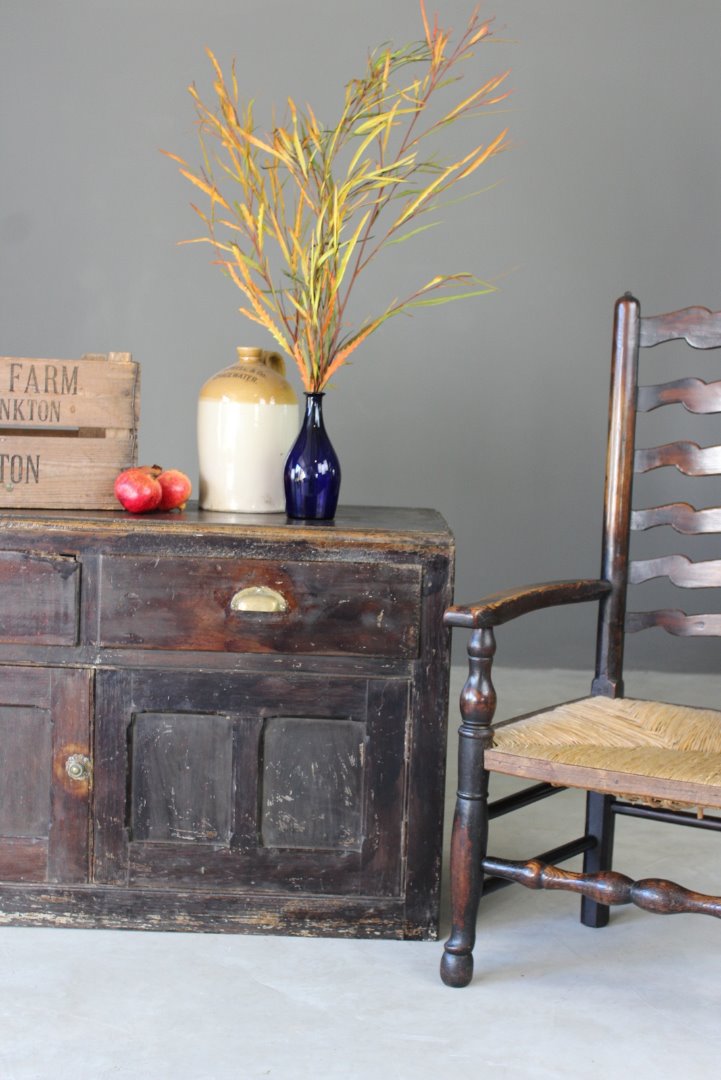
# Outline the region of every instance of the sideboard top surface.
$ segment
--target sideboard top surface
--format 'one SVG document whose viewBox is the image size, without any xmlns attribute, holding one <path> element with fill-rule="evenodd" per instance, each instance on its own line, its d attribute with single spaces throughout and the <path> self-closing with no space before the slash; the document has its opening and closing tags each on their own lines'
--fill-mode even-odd
<svg viewBox="0 0 721 1080">
<path fill-rule="evenodd" d="M 230 535 L 277 542 L 301 539 L 319 547 L 348 543 L 370 546 L 398 543 L 446 549 L 453 547 L 453 537 L 443 517 L 436 510 L 426 509 L 383 507 L 340 506 L 333 521 L 298 521 L 287 518 L 285 514 L 247 514 L 204 511 L 191 501 L 184 511 L 135 515 L 122 511 L 99 511 L 24 509 L 0 511 L 0 547 L 4 537 L 20 532 L 47 533 L 61 531 L 102 534 L 138 532 L 160 536 L 181 533 L 195 535 Z"/>
</svg>

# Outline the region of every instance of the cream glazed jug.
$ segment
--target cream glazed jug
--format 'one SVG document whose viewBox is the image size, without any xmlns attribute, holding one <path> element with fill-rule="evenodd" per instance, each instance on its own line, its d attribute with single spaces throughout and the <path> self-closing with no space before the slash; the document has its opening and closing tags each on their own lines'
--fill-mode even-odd
<svg viewBox="0 0 721 1080">
<path fill-rule="evenodd" d="M 201 507 L 208 510 L 253 513 L 279 512 L 285 509 L 283 473 L 285 461 L 298 433 L 299 419 L 297 396 L 285 377 L 285 364 L 279 354 L 252 347 L 238 347 L 237 362 L 212 376 L 201 388 L 198 407 L 199 497 Z"/>
</svg>

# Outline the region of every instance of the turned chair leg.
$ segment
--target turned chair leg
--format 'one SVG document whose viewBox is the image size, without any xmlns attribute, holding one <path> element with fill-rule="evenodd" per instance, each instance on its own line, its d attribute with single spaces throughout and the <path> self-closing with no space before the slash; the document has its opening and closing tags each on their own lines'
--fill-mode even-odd
<svg viewBox="0 0 721 1080">
<path fill-rule="evenodd" d="M 477 914 L 483 886 L 482 862 L 487 853 L 488 819 L 487 797 L 488 791 L 488 772 L 482 768 L 478 770 L 479 790 L 477 794 L 459 789 L 454 817 L 451 846 L 451 907 L 452 929 L 445 946 L 441 964 L 441 978 L 446 985 L 460 988 L 469 984 L 473 974 L 473 950 L 475 943 Z"/>
<path fill-rule="evenodd" d="M 612 870 L 615 817 L 611 809 L 614 797 L 594 792 L 588 792 L 586 803 L 586 834 L 596 839 L 596 845 L 585 853 L 583 864 L 583 874 L 593 874 Z M 581 903 L 581 921 L 584 925 L 595 928 L 601 928 L 609 923 L 610 907 L 584 896 Z"/>
<path fill-rule="evenodd" d="M 496 699 L 490 675 L 495 646 L 493 630 L 474 631 L 469 643 L 469 675 L 461 695 L 461 710 L 463 721 L 459 731 L 458 772 L 458 792 L 452 832 L 450 872 L 452 928 L 441 963 L 441 978 L 445 984 L 454 987 L 465 987 L 471 980 L 473 973 L 473 949 L 475 942 L 477 913 L 483 885 L 482 862 L 486 855 L 488 828 L 488 772 L 483 765 L 483 755 L 492 738 L 490 726 L 495 710 Z"/>
</svg>

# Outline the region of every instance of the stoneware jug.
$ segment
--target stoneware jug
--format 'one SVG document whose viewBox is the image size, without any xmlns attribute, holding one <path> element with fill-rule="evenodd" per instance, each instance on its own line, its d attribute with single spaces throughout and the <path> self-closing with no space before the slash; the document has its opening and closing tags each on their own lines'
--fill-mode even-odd
<svg viewBox="0 0 721 1080">
<path fill-rule="evenodd" d="M 198 407 L 199 497 L 201 508 L 214 511 L 257 513 L 281 512 L 285 509 L 283 470 L 288 453 L 298 433 L 299 417 L 297 396 L 285 377 L 285 366 L 281 355 L 252 347 L 238 347 L 237 362 L 214 375 L 204 384 L 200 392 Z"/>
</svg>

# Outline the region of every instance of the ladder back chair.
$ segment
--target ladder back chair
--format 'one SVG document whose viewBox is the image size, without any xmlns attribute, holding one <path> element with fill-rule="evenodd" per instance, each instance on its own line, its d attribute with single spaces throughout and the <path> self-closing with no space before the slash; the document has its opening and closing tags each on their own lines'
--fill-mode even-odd
<svg viewBox="0 0 721 1080">
<path fill-rule="evenodd" d="M 441 979 L 450 986 L 463 987 L 472 979 L 477 910 L 482 893 L 517 881 L 532 889 L 564 889 L 581 895 L 581 922 L 598 928 L 607 924 L 610 905 L 631 903 L 657 913 L 697 912 L 721 917 L 721 897 L 703 895 L 663 879 L 636 880 L 611 870 L 615 817 L 626 814 L 720 831 L 721 818 L 707 812 L 721 809 L 721 711 L 624 698 L 623 667 L 625 634 L 655 627 L 680 637 L 721 636 L 721 614 L 687 615 L 675 608 L 627 613 L 627 587 L 664 575 L 680 588 L 721 587 L 721 560 L 693 562 L 681 554 L 630 562 L 630 533 L 665 525 L 682 534 L 721 533 L 721 508 L 697 509 L 683 502 L 632 510 L 632 476 L 668 465 L 690 477 L 721 475 L 721 447 L 679 441 L 643 450 L 635 447 L 637 413 L 676 403 L 691 413 L 721 413 L 721 383 L 685 378 L 659 385 L 638 386 L 638 350 L 680 338 L 696 349 L 721 348 L 721 314 L 698 306 L 658 316 L 641 317 L 639 301 L 627 293 L 615 307 L 601 571 L 600 579 L 553 582 L 495 594 L 476 604 L 451 606 L 443 616 L 447 626 L 469 629 L 469 673 L 461 695 L 458 790 L 451 845 L 451 894 L 452 928 L 441 963 Z M 490 671 L 495 651 L 494 628 L 526 613 L 554 606 L 591 601 L 599 603 L 596 667 L 589 697 L 492 727 L 496 699 Z M 585 834 L 523 863 L 487 855 L 488 821 L 570 787 L 587 791 Z M 490 770 L 535 781 L 533 785 L 488 805 L 488 779 Z M 583 853 L 583 872 L 563 871 L 553 864 Z"/>
</svg>

